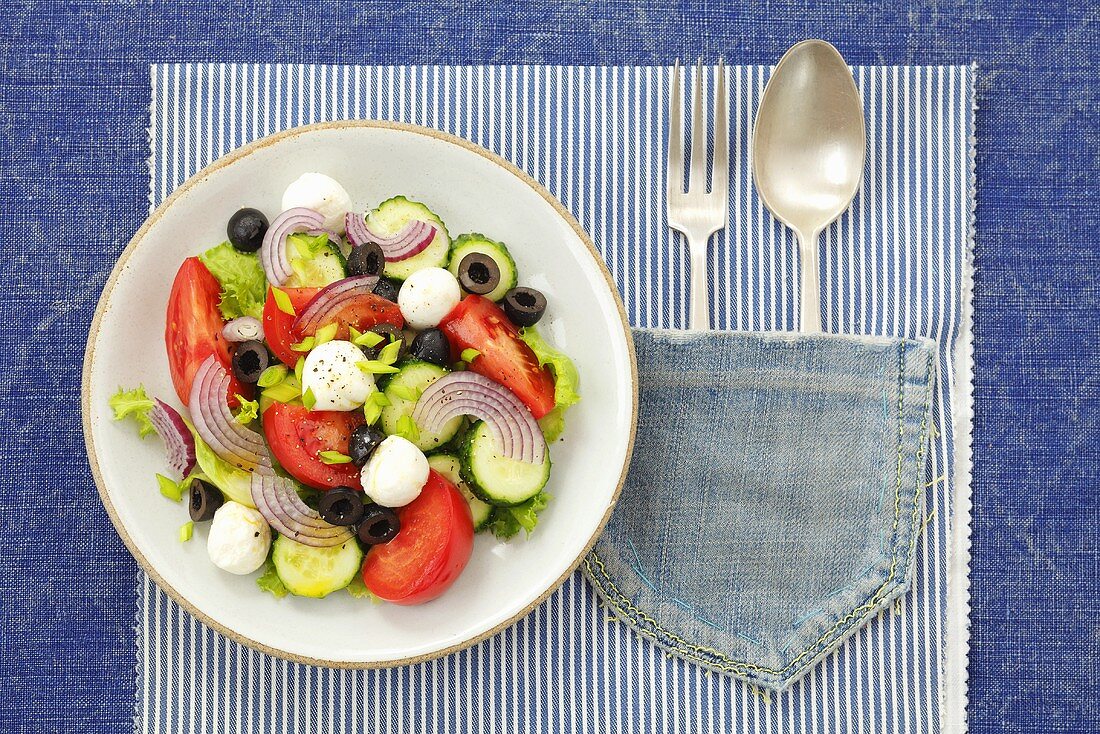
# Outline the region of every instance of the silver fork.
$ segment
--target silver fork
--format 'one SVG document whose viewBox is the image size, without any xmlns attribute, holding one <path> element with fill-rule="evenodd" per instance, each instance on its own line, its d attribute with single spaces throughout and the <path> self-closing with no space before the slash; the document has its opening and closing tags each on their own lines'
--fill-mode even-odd
<svg viewBox="0 0 1100 734">
<path fill-rule="evenodd" d="M 707 273 L 707 249 L 710 236 L 727 227 L 729 160 L 728 150 L 729 122 L 724 61 L 719 59 L 714 114 L 714 142 L 710 192 L 706 188 L 707 170 L 707 142 L 703 106 L 703 67 L 701 58 L 698 62 L 692 109 L 691 156 L 687 192 L 684 187 L 683 120 L 682 116 L 681 71 L 679 60 L 674 64 L 669 121 L 667 180 L 667 218 L 670 227 L 682 233 L 688 242 L 691 264 L 690 329 L 710 330 L 709 304 L 710 300 Z"/>
</svg>

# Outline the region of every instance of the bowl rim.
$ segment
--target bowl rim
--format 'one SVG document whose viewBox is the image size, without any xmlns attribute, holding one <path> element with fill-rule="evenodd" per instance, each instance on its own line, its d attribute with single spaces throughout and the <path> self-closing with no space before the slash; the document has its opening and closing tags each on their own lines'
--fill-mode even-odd
<svg viewBox="0 0 1100 734">
<path fill-rule="evenodd" d="M 283 130 L 248 143 L 217 159 L 194 174 L 168 196 L 147 218 L 122 251 L 103 288 L 90 325 L 82 369 L 81 400 L 82 423 L 89 465 L 101 500 L 116 531 L 131 554 L 148 576 L 179 605 L 202 623 L 236 642 L 274 657 L 297 663 L 340 669 L 380 669 L 411 665 L 436 659 L 468 648 L 504 630 L 526 616 L 556 591 L 579 566 L 593 547 L 608 521 L 622 491 L 631 459 L 636 436 L 638 409 L 638 381 L 636 357 L 628 319 L 621 297 L 604 260 L 576 219 L 559 200 L 528 174 L 502 157 L 470 141 L 440 130 L 400 122 L 380 120 L 340 120 L 314 123 Z M 544 199 L 571 228 L 585 246 L 604 278 L 617 308 L 627 347 L 631 385 L 631 418 L 622 470 L 606 511 L 583 548 L 562 574 L 530 604 L 499 624 L 466 640 L 429 653 L 383 661 L 339 661 L 292 653 L 258 641 L 209 617 L 164 579 L 141 552 L 121 521 L 110 498 L 100 469 L 91 423 L 91 369 L 100 327 L 109 299 L 128 260 L 149 231 L 172 205 L 211 174 L 259 150 L 291 138 L 323 130 L 344 130 L 358 128 L 388 129 L 429 137 L 471 151 L 504 169 Z"/>
</svg>

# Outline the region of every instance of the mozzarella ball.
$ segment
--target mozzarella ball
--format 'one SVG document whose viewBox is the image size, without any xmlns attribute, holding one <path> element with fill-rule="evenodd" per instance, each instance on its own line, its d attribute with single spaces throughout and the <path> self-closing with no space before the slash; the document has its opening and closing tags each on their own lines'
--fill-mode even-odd
<svg viewBox="0 0 1100 734">
<path fill-rule="evenodd" d="M 306 172 L 288 186 L 282 197 L 282 211 L 297 207 L 305 207 L 316 211 L 325 217 L 324 227 L 340 234 L 344 233 L 345 214 L 352 209 L 352 203 L 348 194 L 339 182 L 324 174 L 312 172 Z"/>
<path fill-rule="evenodd" d="M 215 513 L 208 532 L 207 552 L 214 565 L 230 573 L 241 575 L 249 574 L 258 569 L 266 560 L 271 544 L 271 532 L 267 523 L 258 511 L 234 501 L 226 501 Z"/>
<path fill-rule="evenodd" d="M 375 503 L 388 507 L 401 507 L 410 503 L 418 497 L 429 477 L 429 464 L 423 452 L 407 439 L 399 436 L 389 436 L 377 447 L 361 471 L 361 479 L 364 491 Z"/>
<path fill-rule="evenodd" d="M 373 375 L 364 372 L 357 366 L 359 362 L 365 361 L 366 357 L 360 348 L 348 341 L 334 340 L 320 345 L 311 350 L 305 359 L 302 377 L 303 394 L 306 389 L 311 390 L 315 400 L 312 410 L 350 411 L 360 407 L 376 388 Z"/>
<path fill-rule="evenodd" d="M 398 303 L 402 314 L 410 326 L 416 329 L 434 328 L 461 300 L 461 291 L 457 280 L 448 270 L 434 267 L 415 271 L 401 286 L 398 296 Z"/>
</svg>

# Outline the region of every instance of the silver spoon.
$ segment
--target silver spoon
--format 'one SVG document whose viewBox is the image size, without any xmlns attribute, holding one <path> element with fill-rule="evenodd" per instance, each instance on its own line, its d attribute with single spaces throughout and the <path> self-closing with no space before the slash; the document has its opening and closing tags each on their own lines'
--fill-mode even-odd
<svg viewBox="0 0 1100 734">
<path fill-rule="evenodd" d="M 834 46 L 821 40 L 807 40 L 794 45 L 778 63 L 766 87 L 758 109 L 753 136 L 753 174 L 758 193 L 774 216 L 798 234 L 801 276 L 800 331 L 822 332 L 818 237 L 821 231 L 847 209 L 859 188 L 864 166 L 866 142 L 862 105 L 850 69 Z"/>
</svg>

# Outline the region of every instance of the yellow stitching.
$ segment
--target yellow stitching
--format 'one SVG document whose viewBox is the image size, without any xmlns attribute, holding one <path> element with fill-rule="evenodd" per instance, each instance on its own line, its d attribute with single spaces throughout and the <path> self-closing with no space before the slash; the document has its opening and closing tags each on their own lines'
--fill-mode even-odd
<svg viewBox="0 0 1100 734">
<path fill-rule="evenodd" d="M 926 366 L 929 377 L 926 387 L 928 393 L 925 403 L 925 408 L 918 437 L 918 447 L 916 457 L 917 478 L 913 506 L 912 521 L 915 525 L 919 513 L 922 490 L 922 481 L 920 477 L 920 469 L 923 461 L 926 441 L 925 437 L 928 430 L 932 399 L 931 394 L 932 354 L 930 353 Z M 932 515 L 931 513 L 918 530 L 914 530 L 910 542 L 909 554 L 913 555 L 918 537 L 924 530 Z"/>
<path fill-rule="evenodd" d="M 903 341 L 899 349 L 898 390 L 898 442 L 895 496 L 895 511 L 892 531 L 895 535 L 899 524 L 901 496 L 900 492 L 902 479 L 904 426 L 903 422 L 904 406 L 904 366 L 905 342 Z"/>
<path fill-rule="evenodd" d="M 923 520 L 920 528 L 919 533 L 925 533 L 928 525 L 931 521 L 935 515 L 935 509 L 933 509 Z"/>
<path fill-rule="evenodd" d="M 590 573 L 592 581 L 600 591 L 604 592 L 608 604 L 625 616 L 632 616 L 623 609 L 623 605 L 647 621 L 655 628 L 667 636 L 692 647 L 699 647 L 690 644 L 675 635 L 665 630 L 653 620 L 631 604 L 611 582 L 604 577 L 610 589 L 598 578 L 587 557 L 584 564 Z M 715 661 L 693 653 L 690 649 L 674 646 L 675 651 L 685 659 L 692 660 L 724 672 L 736 673 L 756 669 L 767 673 L 767 669 L 758 668 L 749 664 L 740 665 L 730 661 L 731 665 L 722 665 Z M 635 630 L 643 636 L 661 644 L 667 644 L 655 633 L 645 627 L 635 626 Z M 699 648 L 700 650 L 712 653 L 723 660 L 729 660 L 726 656 L 709 648 Z M 606 569 L 594 551 L 590 555 L 600 567 Z M 666 658 L 671 656 L 666 653 Z"/>
<path fill-rule="evenodd" d="M 606 573 L 606 568 L 594 549 L 585 561 L 585 565 L 598 589 L 605 592 L 611 605 L 621 612 L 623 606 L 651 625 L 656 631 L 689 648 L 673 647 L 684 657 L 727 672 L 754 671 L 776 675 L 780 675 L 797 666 L 800 660 L 824 643 L 821 653 L 827 652 L 836 641 L 826 642 L 827 638 L 852 619 L 868 616 L 893 580 L 897 571 L 898 559 L 895 551 L 887 578 L 866 604 L 854 609 L 821 635 L 813 644 L 798 655 L 784 668 L 778 670 L 732 660 L 717 650 L 692 644 L 663 628 L 653 619 L 636 607 L 614 584 Z M 918 450 L 915 457 L 918 467 L 924 454 L 924 447 L 931 401 L 931 386 L 933 355 L 930 353 L 926 368 L 927 378 L 924 386 L 929 393 L 925 402 L 925 410 L 918 436 Z M 904 340 L 899 351 L 899 457 L 903 431 L 902 424 L 904 413 L 904 366 L 905 344 Z M 897 470 L 894 529 L 896 534 L 900 513 L 901 463 L 899 459 Z M 922 482 L 918 479 L 915 490 L 913 520 L 917 517 Z M 727 664 L 723 666 L 691 652 L 691 650 L 712 654 Z M 596 578 L 590 558 L 595 560 L 600 569 L 608 588 Z M 638 632 L 655 641 L 664 644 L 655 633 L 638 626 Z M 915 547 L 916 535 L 915 531 L 909 545 L 909 558 Z"/>
</svg>

